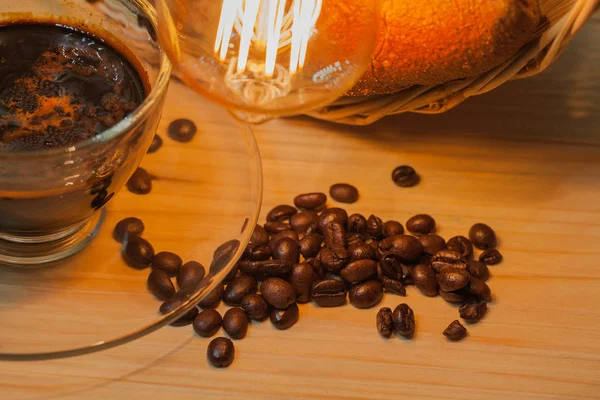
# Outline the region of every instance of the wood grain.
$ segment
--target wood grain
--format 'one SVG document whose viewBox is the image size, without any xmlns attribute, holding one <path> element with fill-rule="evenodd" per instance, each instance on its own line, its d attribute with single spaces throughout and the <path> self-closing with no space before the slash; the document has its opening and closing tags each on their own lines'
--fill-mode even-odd
<svg viewBox="0 0 600 400">
<path fill-rule="evenodd" d="M 379 339 L 374 326 L 376 310 L 318 309 L 310 305 L 301 306 L 301 320 L 290 331 L 278 332 L 267 323 L 252 326 L 246 339 L 236 342 L 237 358 L 227 371 L 208 367 L 205 358 L 207 340 L 194 337 L 190 328 L 168 328 L 120 348 L 78 358 L 44 362 L 0 363 L 0 394 L 6 399 L 165 399 L 240 399 L 394 399 L 600 399 L 600 42 L 600 15 L 590 21 L 572 45 L 550 70 L 536 78 L 510 83 L 487 95 L 474 98 L 451 112 L 437 116 L 402 115 L 365 128 L 342 127 L 302 118 L 272 122 L 255 128 L 263 159 L 265 184 L 263 217 L 271 206 L 291 202 L 295 193 L 327 190 L 332 183 L 349 182 L 358 186 L 362 198 L 347 209 L 403 222 L 415 213 L 428 212 L 436 218 L 442 236 L 465 234 L 472 223 L 483 220 L 497 229 L 505 262 L 492 268 L 491 286 L 495 299 L 482 323 L 468 326 L 470 335 L 461 343 L 448 343 L 440 333 L 457 315 L 456 309 L 437 298 L 425 298 L 409 287 L 406 299 L 387 295 L 382 305 L 410 304 L 417 314 L 417 333 L 413 341 Z M 391 184 L 390 171 L 400 163 L 413 165 L 423 177 L 420 186 L 404 190 Z M 179 116 L 178 102 L 201 110 L 205 101 L 195 98 L 170 100 L 163 122 Z"/>
</svg>

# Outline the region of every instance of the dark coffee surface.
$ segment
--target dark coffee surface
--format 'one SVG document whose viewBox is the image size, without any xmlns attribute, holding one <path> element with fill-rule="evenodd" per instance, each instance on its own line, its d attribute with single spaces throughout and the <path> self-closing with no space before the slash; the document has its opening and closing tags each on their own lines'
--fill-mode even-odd
<svg viewBox="0 0 600 400">
<path fill-rule="evenodd" d="M 28 151 L 49 148 L 68 146 L 89 138 L 113 126 L 138 107 L 146 96 L 143 83 L 134 67 L 120 54 L 101 40 L 66 27 L 41 24 L 18 23 L 0 26 L 0 151 Z"/>
</svg>

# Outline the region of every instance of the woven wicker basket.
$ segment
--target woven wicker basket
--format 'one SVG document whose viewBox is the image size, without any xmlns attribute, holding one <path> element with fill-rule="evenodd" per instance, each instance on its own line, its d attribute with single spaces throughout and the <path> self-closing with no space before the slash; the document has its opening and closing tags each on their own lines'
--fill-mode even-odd
<svg viewBox="0 0 600 400">
<path fill-rule="evenodd" d="M 539 35 L 509 60 L 490 71 L 479 76 L 436 86 L 414 86 L 390 95 L 358 97 L 344 97 L 327 107 L 308 113 L 311 117 L 334 122 L 355 125 L 365 125 L 370 124 L 388 115 L 410 112 L 429 114 L 441 113 L 451 109 L 470 97 L 488 92 L 509 80 L 525 78 L 542 72 L 557 58 L 600 4 L 600 0 L 541 0 L 540 6 L 546 19 L 538 31 Z"/>
</svg>

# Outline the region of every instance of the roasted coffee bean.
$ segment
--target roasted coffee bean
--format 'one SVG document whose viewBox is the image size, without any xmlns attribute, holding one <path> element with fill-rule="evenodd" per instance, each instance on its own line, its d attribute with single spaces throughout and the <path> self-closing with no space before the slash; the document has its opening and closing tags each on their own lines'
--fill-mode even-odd
<svg viewBox="0 0 600 400">
<path fill-rule="evenodd" d="M 399 235 L 404 233 L 404 228 L 400 222 L 391 220 L 390 221 L 386 221 L 383 225 L 383 236 L 385 237 L 389 237 Z"/>
<path fill-rule="evenodd" d="M 383 276 L 381 280 L 383 286 L 386 291 L 397 295 L 404 296 L 406 295 L 406 289 L 404 285 L 401 281 L 389 278 L 387 276 Z"/>
<path fill-rule="evenodd" d="M 203 298 L 198 304 L 198 306 L 204 309 L 210 308 L 214 308 L 218 307 L 220 303 L 223 296 L 224 290 L 223 284 L 219 283 L 216 287 Z"/>
<path fill-rule="evenodd" d="M 395 308 L 392 315 L 395 329 L 398 333 L 404 337 L 409 339 L 414 336 L 415 328 L 415 319 L 413 310 L 406 304 L 402 303 Z"/>
<path fill-rule="evenodd" d="M 350 302 L 354 307 L 362 309 L 374 307 L 375 305 L 379 304 L 383 297 L 383 287 L 382 283 L 376 280 L 370 280 L 356 285 L 351 288 L 349 292 L 349 298 Z"/>
<path fill-rule="evenodd" d="M 294 264 L 299 262 L 299 246 L 297 241 L 289 238 L 284 238 L 277 241 L 275 245 L 272 249 L 273 255 L 273 260 L 281 260 L 289 264 Z"/>
<path fill-rule="evenodd" d="M 467 264 L 463 257 L 457 252 L 447 249 L 442 249 L 433 255 L 431 261 L 431 265 L 434 270 L 439 273 L 440 272 L 447 269 L 467 269 Z"/>
<path fill-rule="evenodd" d="M 393 254 L 399 257 L 399 261 L 406 263 L 415 263 L 419 261 L 423 253 L 423 247 L 420 241 L 416 237 L 408 235 L 398 235 L 390 237 L 384 239 L 379 242 L 377 254 L 381 260 L 385 254 Z"/>
<path fill-rule="evenodd" d="M 296 208 L 292 206 L 288 205 L 280 205 L 275 207 L 268 213 L 266 218 L 268 222 L 279 222 L 283 221 L 288 220 L 294 215 L 298 212 Z"/>
<path fill-rule="evenodd" d="M 293 265 L 283 260 L 266 260 L 264 261 L 242 261 L 238 263 L 240 270 L 244 273 L 254 277 L 260 280 L 269 277 L 277 277 L 284 278 L 288 276 Z"/>
<path fill-rule="evenodd" d="M 149 290 L 158 300 L 165 301 L 171 298 L 175 293 L 175 288 L 169 277 L 165 271 L 159 270 L 154 269 L 149 275 L 147 282 L 147 286 Z"/>
<path fill-rule="evenodd" d="M 269 311 L 269 305 L 261 295 L 257 294 L 247 294 L 242 300 L 241 305 L 244 310 L 247 314 L 250 319 L 257 321 L 262 321 L 268 317 Z"/>
<path fill-rule="evenodd" d="M 413 168 L 409 166 L 398 166 L 393 170 L 392 175 L 392 179 L 394 183 L 398 186 L 403 187 L 411 187 L 415 185 L 419 182 L 419 176 Z"/>
<path fill-rule="evenodd" d="M 152 141 L 150 146 L 147 152 L 148 154 L 154 153 L 160 149 L 163 145 L 163 141 L 161 137 L 157 134 L 155 134 Z"/>
<path fill-rule="evenodd" d="M 446 245 L 447 249 L 458 252 L 465 260 L 471 258 L 473 251 L 473 246 L 470 240 L 463 236 L 455 236 L 448 240 Z"/>
<path fill-rule="evenodd" d="M 286 231 L 284 231 L 276 234 L 272 236 L 268 243 L 268 246 L 272 252 L 274 252 L 280 240 L 285 238 L 290 239 L 297 243 L 298 241 L 299 243 L 299 238 L 298 234 L 294 231 L 290 230 Z"/>
<path fill-rule="evenodd" d="M 394 325 L 393 321 L 392 310 L 387 307 L 382 307 L 378 312 L 376 318 L 376 322 L 377 330 L 382 337 L 389 338 L 391 337 L 394 331 Z"/>
<path fill-rule="evenodd" d="M 347 252 L 350 262 L 361 260 L 371 260 L 375 259 L 375 251 L 368 245 L 363 242 L 359 242 L 361 243 L 356 243 L 348 247 Z"/>
<path fill-rule="evenodd" d="M 492 297 L 490 287 L 482 280 L 471 276 L 469 284 L 468 291 L 474 297 L 487 302 L 492 302 Z"/>
<path fill-rule="evenodd" d="M 260 289 L 262 297 L 272 306 L 279 309 L 284 309 L 296 301 L 296 293 L 293 286 L 288 282 L 279 278 L 268 278 L 262 282 Z"/>
<path fill-rule="evenodd" d="M 333 208 L 329 208 L 323 211 L 319 216 L 319 227 L 322 231 L 330 222 L 339 222 L 342 226 L 346 226 L 348 218 L 347 212 L 343 209 L 335 207 Z"/>
<path fill-rule="evenodd" d="M 346 234 L 344 226 L 338 222 L 335 221 L 328 224 L 324 227 L 322 227 L 322 233 L 325 245 L 331 249 L 341 248 L 345 247 Z"/>
<path fill-rule="evenodd" d="M 176 278 L 177 284 L 180 289 L 193 288 L 204 278 L 205 274 L 205 269 L 203 265 L 198 262 L 194 261 L 190 261 L 182 265 L 178 273 Z"/>
<path fill-rule="evenodd" d="M 289 281 L 296 293 L 296 301 L 300 303 L 306 303 L 310 301 L 311 297 L 311 291 L 315 273 L 312 266 L 306 263 L 300 263 L 293 266 L 290 274 Z"/>
<path fill-rule="evenodd" d="M 467 303 L 462 305 L 459 310 L 460 317 L 472 323 L 480 320 L 485 314 L 487 310 L 487 305 L 484 301 L 483 303 Z"/>
<path fill-rule="evenodd" d="M 302 209 L 311 210 L 315 210 L 323 207 L 327 200 L 327 196 L 323 193 L 317 192 L 315 193 L 308 193 L 299 195 L 295 197 L 294 202 L 295 206 Z"/>
<path fill-rule="evenodd" d="M 361 234 L 365 234 L 367 230 L 367 219 L 361 214 L 356 213 L 349 216 L 347 222 L 348 228 L 348 232 Z"/>
<path fill-rule="evenodd" d="M 485 224 L 481 223 L 477 223 L 472 226 L 469 231 L 469 238 L 473 245 L 478 248 L 484 250 L 496 247 L 497 243 L 496 235 L 493 229 L 489 226 Z"/>
<path fill-rule="evenodd" d="M 318 227 L 318 214 L 314 211 L 308 210 L 297 213 L 290 218 L 290 225 L 292 229 L 296 232 L 300 234 L 316 232 Z"/>
<path fill-rule="evenodd" d="M 324 279 L 326 272 L 323 268 L 320 262 L 317 257 L 313 257 L 305 260 L 304 262 L 312 266 L 313 269 L 315 273 L 317 279 Z"/>
<path fill-rule="evenodd" d="M 227 367 L 232 364 L 235 354 L 235 350 L 233 342 L 229 339 L 222 337 L 214 339 L 209 343 L 207 350 L 207 358 L 210 364 L 215 367 L 219 368 L 223 368 Z"/>
<path fill-rule="evenodd" d="M 267 245 L 269 241 L 269 236 L 267 232 L 263 226 L 257 224 L 255 227 L 248 244 L 248 247 L 261 247 Z"/>
<path fill-rule="evenodd" d="M 367 245 L 371 247 L 375 253 L 375 258 L 374 258 L 377 262 L 379 259 L 379 255 L 378 251 L 379 245 L 379 241 L 372 241 L 367 243 Z"/>
<path fill-rule="evenodd" d="M 379 264 L 384 276 L 386 276 L 392 279 L 399 280 L 403 280 L 403 273 L 402 264 L 399 257 L 393 254 L 386 254 L 380 259 Z"/>
<path fill-rule="evenodd" d="M 240 245 L 239 240 L 234 239 L 228 241 L 217 247 L 213 253 L 213 260 L 219 258 L 223 258 L 227 260 L 227 263 L 231 259 L 238 249 Z"/>
<path fill-rule="evenodd" d="M 430 215 L 424 214 L 419 214 L 412 217 L 406 222 L 406 226 L 409 231 L 414 234 L 424 235 L 432 233 L 435 229 L 436 225 L 435 221 Z"/>
<path fill-rule="evenodd" d="M 377 278 L 379 281 L 383 281 L 383 279 L 385 276 L 379 262 L 377 264 Z"/>
<path fill-rule="evenodd" d="M 415 285 L 423 294 L 427 296 L 434 297 L 438 295 L 439 287 L 435 272 L 430 265 L 422 264 L 418 264 L 412 272 L 412 277 Z"/>
<path fill-rule="evenodd" d="M 455 320 L 444 330 L 443 335 L 448 339 L 452 341 L 459 341 L 463 339 L 467 335 L 467 331 L 465 327 L 457 320 Z"/>
<path fill-rule="evenodd" d="M 125 241 L 123 246 L 122 255 L 126 263 L 130 266 L 137 269 L 142 269 L 148 267 L 151 263 L 154 256 L 154 248 L 148 241 L 138 236 L 131 236 Z"/>
<path fill-rule="evenodd" d="M 370 279 L 376 276 L 377 272 L 377 263 L 372 260 L 364 259 L 349 263 L 341 272 L 341 275 L 343 279 L 352 284 L 362 282 Z"/>
<path fill-rule="evenodd" d="M 159 252 L 153 256 L 151 264 L 152 269 L 156 270 L 157 269 L 162 270 L 167 273 L 171 277 L 175 277 L 178 273 L 181 267 L 183 262 L 181 258 L 177 254 L 170 252 Z"/>
<path fill-rule="evenodd" d="M 359 194 L 357 188 L 352 185 L 343 183 L 338 183 L 340 184 L 335 184 L 330 187 L 330 196 L 335 200 L 339 202 L 346 203 L 354 203 L 358 200 Z"/>
<path fill-rule="evenodd" d="M 238 340 L 242 339 L 246 336 L 248 328 L 249 322 L 248 316 L 242 308 L 238 307 L 235 307 L 230 309 L 224 314 L 222 324 L 224 330 L 230 338 Z"/>
<path fill-rule="evenodd" d="M 501 262 L 503 258 L 502 254 L 496 249 L 488 249 L 483 252 L 479 257 L 479 261 L 483 262 L 487 265 L 495 265 Z"/>
<path fill-rule="evenodd" d="M 262 261 L 271 259 L 272 253 L 271 249 L 267 246 L 263 246 L 261 247 L 256 247 L 247 249 L 243 257 L 249 261 Z"/>
<path fill-rule="evenodd" d="M 480 279 L 484 281 L 489 278 L 489 269 L 485 263 L 477 260 L 471 260 L 467 261 L 467 270 L 473 278 L 474 277 Z"/>
<path fill-rule="evenodd" d="M 356 244 L 363 244 L 364 242 L 364 235 L 363 235 L 356 233 L 352 233 L 346 232 L 345 244 L 347 248 Z"/>
<path fill-rule="evenodd" d="M 177 119 L 170 123 L 168 127 L 168 135 L 172 140 L 183 143 L 187 143 L 191 141 L 197 132 L 197 128 L 194 122 L 190 120 L 186 119 Z"/>
<path fill-rule="evenodd" d="M 342 280 L 328 279 L 320 281 L 314 283 L 312 289 L 312 298 L 314 303 L 321 307 L 336 307 L 345 305 L 346 301 L 346 285 Z"/>
<path fill-rule="evenodd" d="M 380 240 L 384 237 L 383 225 L 383 221 L 379 218 L 371 214 L 367 220 L 367 233 L 375 240 Z"/>
<path fill-rule="evenodd" d="M 469 295 L 467 291 L 463 289 L 456 292 L 447 292 L 440 289 L 439 292 L 440 297 L 442 297 L 446 302 L 454 304 L 464 303 L 469 297 Z"/>
<path fill-rule="evenodd" d="M 450 269 L 445 269 L 438 273 L 437 278 L 440 288 L 445 291 L 448 292 L 456 291 L 463 288 L 469 284 L 470 280 L 470 275 L 466 270 L 462 269 L 448 268 Z"/>
<path fill-rule="evenodd" d="M 168 300 L 162 303 L 159 309 L 159 312 L 164 315 L 169 313 L 181 305 L 185 299 L 178 296 L 178 292 Z M 178 319 L 170 324 L 172 326 L 183 326 L 188 325 L 192 323 L 198 314 L 198 307 L 194 307 L 188 311 L 188 312 Z"/>
<path fill-rule="evenodd" d="M 117 223 L 113 231 L 113 238 L 121 243 L 125 241 L 128 237 L 137 236 L 141 235 L 145 228 L 144 223 L 139 219 L 134 217 L 130 217 L 122 220 Z"/>
<path fill-rule="evenodd" d="M 446 247 L 446 243 L 444 239 L 440 236 L 435 234 L 428 234 L 419 236 L 419 240 L 423 246 L 424 251 L 427 255 L 432 256 L 438 252 Z"/>
<path fill-rule="evenodd" d="M 268 222 L 264 225 L 264 229 L 269 233 L 272 234 L 276 234 L 284 231 L 291 230 L 291 228 L 289 224 L 282 222 L 274 221 L 276 222 Z"/>
<path fill-rule="evenodd" d="M 223 320 L 220 313 L 216 310 L 212 309 L 206 309 L 199 313 L 196 317 L 193 322 L 193 328 L 196 333 L 200 336 L 206 338 L 211 337 L 216 334 L 221 327 Z"/>
<path fill-rule="evenodd" d="M 332 273 L 339 274 L 344 267 L 348 264 L 348 258 L 346 249 L 341 248 L 331 249 L 326 247 L 321 249 L 317 257 L 320 263 L 325 270 Z"/>
<path fill-rule="evenodd" d="M 316 233 L 310 233 L 303 238 L 300 242 L 300 253 L 305 259 L 317 256 L 321 248 L 322 242 L 322 236 Z"/>
<path fill-rule="evenodd" d="M 135 194 L 145 195 L 151 192 L 152 188 L 152 178 L 146 170 L 142 168 L 137 168 L 126 184 L 127 189 L 131 192 Z"/>
<path fill-rule="evenodd" d="M 272 324 L 276 329 L 283 330 L 287 329 L 294 325 L 298 321 L 299 317 L 299 309 L 296 303 L 293 303 L 284 309 L 272 309 L 270 313 L 270 320 Z"/>
<path fill-rule="evenodd" d="M 258 284 L 256 280 L 252 276 L 246 275 L 240 275 L 231 281 L 227 286 L 224 291 L 223 298 L 224 303 L 228 305 L 240 305 L 243 298 L 248 294 L 255 293 L 258 289 Z"/>
</svg>

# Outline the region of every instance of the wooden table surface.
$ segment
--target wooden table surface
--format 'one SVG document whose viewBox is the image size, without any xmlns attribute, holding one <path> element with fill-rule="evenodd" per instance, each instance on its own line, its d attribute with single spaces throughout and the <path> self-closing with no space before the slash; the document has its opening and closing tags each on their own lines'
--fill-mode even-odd
<svg viewBox="0 0 600 400">
<path fill-rule="evenodd" d="M 275 331 L 268 322 L 251 327 L 248 337 L 236 343 L 237 358 L 231 367 L 221 371 L 208 366 L 205 357 L 208 340 L 195 337 L 190 328 L 166 328 L 128 345 L 91 355 L 49 362 L 0 362 L 0 397 L 4 399 L 241 399 L 359 399 L 505 399 L 530 398 L 579 399 L 600 398 L 600 17 L 596 15 L 558 62 L 546 73 L 525 81 L 512 82 L 487 95 L 472 99 L 453 111 L 437 116 L 403 115 L 389 118 L 372 126 L 355 128 L 318 122 L 304 118 L 276 121 L 254 128 L 264 163 L 264 211 L 279 203 L 290 203 L 297 192 L 327 191 L 330 184 L 347 180 L 360 189 L 361 199 L 347 210 L 403 221 L 414 214 L 425 212 L 434 216 L 444 237 L 465 233 L 474 222 L 485 221 L 496 229 L 505 261 L 493 268 L 489 284 L 495 296 L 485 320 L 468 327 L 470 334 L 462 343 L 449 343 L 440 333 L 457 315 L 456 309 L 438 298 L 426 298 L 410 287 L 406 298 L 387 295 L 382 305 L 393 307 L 402 302 L 408 302 L 416 312 L 417 330 L 414 340 L 383 340 L 377 335 L 374 324 L 376 309 L 318 309 L 310 305 L 301 305 L 301 318 L 295 327 L 286 332 Z M 402 190 L 391 183 L 390 172 L 399 164 L 413 165 L 423 177 L 420 186 Z M 200 110 L 204 100 L 192 97 L 169 102 L 160 129 L 177 114 L 177 107 L 182 101 L 197 102 Z"/>
</svg>

